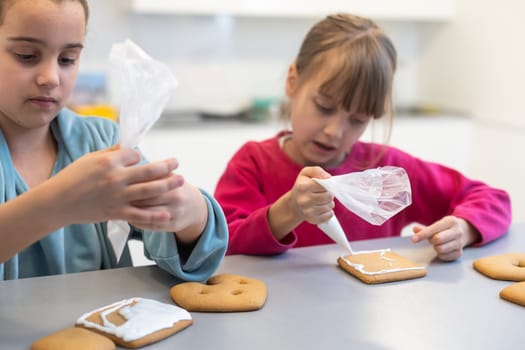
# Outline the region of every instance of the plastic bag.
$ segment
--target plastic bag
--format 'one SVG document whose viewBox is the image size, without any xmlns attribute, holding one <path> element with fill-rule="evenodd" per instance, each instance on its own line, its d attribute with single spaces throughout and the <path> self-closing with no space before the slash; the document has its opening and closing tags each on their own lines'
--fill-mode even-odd
<svg viewBox="0 0 525 350">
<path fill-rule="evenodd" d="M 409 179 L 406 172 L 403 168 L 391 166 L 379 167 L 381 168 L 369 169 L 364 171 L 335 176 L 325 179 L 313 179 L 317 182 L 333 195 L 347 208 L 368 222 L 375 225 L 380 225 L 412 203 L 411 189 Z"/>
<path fill-rule="evenodd" d="M 139 145 L 145 134 L 159 118 L 169 98 L 172 91 L 178 84 L 170 69 L 162 63 L 151 58 L 138 46 L 129 39 L 121 43 L 113 44 L 110 54 L 110 60 L 119 73 L 121 81 L 121 103 L 119 117 L 120 138 L 119 143 L 122 148 L 133 148 Z M 121 220 L 113 220 L 108 222 L 108 237 L 112 245 L 118 263 L 127 241 L 130 230 L 129 224 Z"/>
<path fill-rule="evenodd" d="M 137 146 L 143 138 L 145 134 L 159 118 L 168 100 L 173 89 L 177 87 L 178 83 L 170 69 L 164 64 L 153 59 L 128 38 L 125 42 L 113 44 L 110 54 L 110 60 L 119 73 L 121 81 L 121 100 L 119 117 L 120 133 L 120 146 L 132 148 Z"/>
</svg>

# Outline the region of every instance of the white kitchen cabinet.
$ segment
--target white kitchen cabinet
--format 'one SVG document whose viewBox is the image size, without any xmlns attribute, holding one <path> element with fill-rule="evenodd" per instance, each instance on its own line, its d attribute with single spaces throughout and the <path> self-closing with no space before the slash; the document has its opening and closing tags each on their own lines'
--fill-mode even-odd
<svg viewBox="0 0 525 350">
<path fill-rule="evenodd" d="M 184 0 L 178 1 L 166 0 L 132 0 L 130 3 L 132 11 L 145 14 L 163 14 L 204 15 L 227 14 L 239 16 L 276 17 L 316 18 L 326 13 L 341 12 L 349 12 L 376 19 L 388 20 L 439 21 L 448 20 L 454 16 L 456 9 L 456 0 L 372 0 L 266 0 Z"/>
</svg>

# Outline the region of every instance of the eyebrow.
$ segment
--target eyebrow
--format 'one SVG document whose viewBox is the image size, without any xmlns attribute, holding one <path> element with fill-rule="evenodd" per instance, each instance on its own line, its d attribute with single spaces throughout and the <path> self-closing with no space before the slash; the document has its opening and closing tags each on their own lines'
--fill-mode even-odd
<svg viewBox="0 0 525 350">
<path fill-rule="evenodd" d="M 16 42 L 26 42 L 38 44 L 43 45 L 45 45 L 45 42 L 39 39 L 31 37 L 11 37 L 7 39 L 9 40 L 7 41 Z M 78 48 L 82 49 L 84 47 L 82 43 L 69 43 L 71 44 L 67 44 L 62 48 L 69 49 L 74 48 Z"/>
</svg>

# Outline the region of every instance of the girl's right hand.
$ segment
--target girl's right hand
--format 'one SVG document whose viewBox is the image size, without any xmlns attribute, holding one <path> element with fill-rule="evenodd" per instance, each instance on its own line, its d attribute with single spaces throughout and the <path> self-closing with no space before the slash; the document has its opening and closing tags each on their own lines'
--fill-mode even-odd
<svg viewBox="0 0 525 350">
<path fill-rule="evenodd" d="M 268 222 L 273 236 L 279 241 L 286 237 L 290 232 L 303 222 L 306 221 L 312 224 L 317 224 L 328 221 L 333 215 L 334 201 L 334 197 L 315 181 L 311 178 L 329 178 L 331 175 L 318 166 L 303 168 L 297 177 L 291 190 L 286 193 L 270 206 L 268 213 Z"/>
<path fill-rule="evenodd" d="M 150 199 L 158 196 L 165 192 L 178 187 L 183 183 L 182 177 L 171 172 L 178 167 L 178 162 L 174 159 L 145 164 L 137 165 L 141 159 L 139 151 L 129 149 L 123 149 L 116 146 L 88 154 L 76 160 L 48 181 L 48 190 L 56 194 L 57 209 L 65 220 L 64 225 L 78 223 L 98 222 L 114 219 L 147 222 L 166 221 L 170 219 L 170 215 L 168 211 L 151 210 L 133 205 L 133 202 Z"/>
<path fill-rule="evenodd" d="M 321 168 L 317 166 L 303 168 L 296 179 L 293 187 L 290 192 L 295 211 L 302 219 L 302 221 L 306 221 L 312 224 L 318 224 L 328 221 L 333 215 L 334 201 L 334 197 L 320 185 L 311 178 L 329 178 L 331 175 Z"/>
</svg>

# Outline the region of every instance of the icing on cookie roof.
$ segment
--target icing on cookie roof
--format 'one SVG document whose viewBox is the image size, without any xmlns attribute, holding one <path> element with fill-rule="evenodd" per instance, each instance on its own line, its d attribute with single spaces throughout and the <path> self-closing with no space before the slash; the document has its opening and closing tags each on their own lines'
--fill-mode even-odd
<svg viewBox="0 0 525 350">
<path fill-rule="evenodd" d="M 368 271 L 363 264 L 356 263 L 352 262 L 343 256 L 339 257 L 348 265 L 352 267 L 361 273 L 367 275 L 377 275 L 396 272 L 414 270 L 420 270 L 425 268 L 423 266 L 419 266 L 400 268 L 396 268 L 384 269 L 376 271 Z M 385 256 L 385 253 L 390 251 L 390 249 L 380 249 L 382 250 L 359 251 L 354 253 L 353 255 L 379 253 L 380 259 L 387 261 L 389 266 L 396 260 Z"/>
<path fill-rule="evenodd" d="M 96 329 L 106 333 L 115 335 L 127 342 L 136 340 L 162 329 L 173 327 L 173 324 L 182 320 L 191 320 L 191 316 L 186 310 L 174 305 L 159 302 L 154 300 L 142 298 L 132 298 L 117 302 L 112 304 L 84 314 L 77 320 L 77 324 Z M 107 315 L 117 312 L 128 321 L 119 326 L 109 320 Z M 95 323 L 88 320 L 89 316 L 102 310 L 105 310 L 100 313 L 102 324 Z"/>
</svg>

